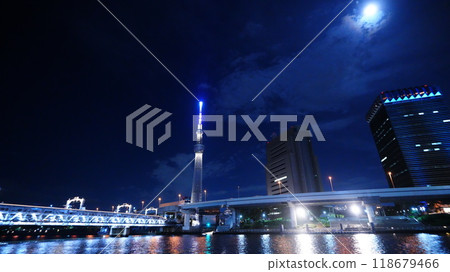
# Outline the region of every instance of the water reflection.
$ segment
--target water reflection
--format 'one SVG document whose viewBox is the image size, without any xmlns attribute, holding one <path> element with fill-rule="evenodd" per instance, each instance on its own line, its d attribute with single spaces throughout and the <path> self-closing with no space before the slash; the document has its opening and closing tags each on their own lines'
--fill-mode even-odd
<svg viewBox="0 0 450 272">
<path fill-rule="evenodd" d="M 442 240 L 438 238 L 438 235 L 432 234 L 424 234 L 422 233 L 417 235 L 420 244 L 422 249 L 424 250 L 424 253 L 429 254 L 435 254 L 445 250 Z"/>
<path fill-rule="evenodd" d="M 270 247 L 271 243 L 270 237 L 272 237 L 268 234 L 263 234 L 265 235 L 261 235 L 261 248 L 262 252 L 260 252 L 266 254 L 270 254 L 272 253 L 271 246 Z"/>
<path fill-rule="evenodd" d="M 353 253 L 369 254 L 384 253 L 377 235 L 373 234 L 362 233 L 360 234 L 356 234 L 354 235 L 355 245 L 355 249 L 358 251 Z"/>
<path fill-rule="evenodd" d="M 450 235 L 424 234 L 372 234 L 336 235 L 326 234 L 322 235 L 308 234 L 260 234 L 239 235 L 223 234 L 219 235 L 208 234 L 203 236 L 199 235 L 159 236 L 135 236 L 123 238 L 106 238 L 94 237 L 70 239 L 38 240 L 17 241 L 0 244 L 0 254 L 31 254 L 35 253 L 44 254 L 60 254 L 64 253 L 79 254 L 90 254 L 99 253 L 107 246 L 103 253 L 114 254 L 128 253 L 135 254 L 142 254 L 169 253 L 173 254 L 184 253 L 211 253 L 215 254 L 222 253 L 241 254 L 245 253 L 284 254 L 333 253 L 349 253 L 347 249 L 353 253 L 360 253 L 364 254 L 377 253 L 450 253 Z"/>
<path fill-rule="evenodd" d="M 207 234 L 205 237 L 206 244 L 205 245 L 205 253 L 207 254 L 211 254 L 211 242 L 212 236 L 211 234 Z"/>
<path fill-rule="evenodd" d="M 295 239 L 298 245 L 299 250 L 300 251 L 296 253 L 308 254 L 312 254 L 315 253 L 316 249 L 314 248 L 313 241 L 313 235 L 305 234 L 299 234 L 295 236 Z"/>
<path fill-rule="evenodd" d="M 336 250 L 336 243 L 334 235 L 328 234 L 322 236 L 324 239 L 324 244 L 326 248 L 325 252 L 327 252 L 333 254 L 337 253 Z"/>
<path fill-rule="evenodd" d="M 239 235 L 238 236 L 238 253 L 241 254 L 247 253 L 246 250 L 247 245 L 246 242 L 246 235 L 241 234 Z"/>
</svg>

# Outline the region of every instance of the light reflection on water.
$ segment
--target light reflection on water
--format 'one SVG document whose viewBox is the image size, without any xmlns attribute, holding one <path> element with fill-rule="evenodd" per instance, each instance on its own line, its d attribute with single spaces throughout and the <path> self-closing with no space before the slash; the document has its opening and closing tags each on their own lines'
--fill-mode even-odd
<svg viewBox="0 0 450 272">
<path fill-rule="evenodd" d="M 313 235 L 305 234 L 299 234 L 295 235 L 295 240 L 298 246 L 299 250 L 299 252 L 294 252 L 297 253 L 309 254 L 318 253 L 322 253 L 321 249 L 315 247 L 313 239 L 316 240 L 311 236 Z"/>
<path fill-rule="evenodd" d="M 269 254 L 273 253 L 272 252 L 271 245 L 271 236 L 268 234 L 264 234 L 260 236 L 261 240 L 261 248 L 262 252 Z"/>
<path fill-rule="evenodd" d="M 186 253 L 201 253 L 212 254 L 225 253 L 236 254 L 255 253 L 296 254 L 319 253 L 361 253 L 365 254 L 376 253 L 450 253 L 450 235 L 426 234 L 347 234 L 334 236 L 330 234 L 321 235 L 309 234 L 262 234 L 234 235 L 228 234 L 217 235 L 208 234 L 203 236 L 197 235 L 162 236 L 134 236 L 122 238 L 102 238 L 96 237 L 68 239 L 10 242 L 0 245 L 0 254 L 31 254 L 35 253 L 44 254 L 60 254 L 64 253 L 77 254 L 90 254 L 99 253 L 105 246 L 109 244 L 103 253 L 125 254 Z"/>
<path fill-rule="evenodd" d="M 357 251 L 358 252 L 364 254 L 369 254 L 384 253 L 382 248 L 380 245 L 379 237 L 376 235 L 366 233 L 362 233 L 360 234 L 355 234 L 353 238 L 355 241 L 355 247 Z"/>
</svg>

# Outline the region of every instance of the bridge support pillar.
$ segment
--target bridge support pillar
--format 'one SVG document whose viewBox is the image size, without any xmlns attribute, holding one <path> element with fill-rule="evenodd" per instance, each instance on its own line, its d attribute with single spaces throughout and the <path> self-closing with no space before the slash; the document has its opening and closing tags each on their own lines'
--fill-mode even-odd
<svg viewBox="0 0 450 272">
<path fill-rule="evenodd" d="M 183 231 L 190 231 L 191 229 L 190 221 L 191 217 L 191 216 L 190 212 L 186 211 L 187 212 L 183 212 L 184 218 L 183 229 L 182 227 Z"/>
<path fill-rule="evenodd" d="M 373 206 L 369 204 L 365 204 L 364 206 L 365 206 L 366 213 L 368 217 L 368 223 L 372 231 L 375 231 L 375 224 L 374 226 L 375 220 L 375 214 Z"/>
<path fill-rule="evenodd" d="M 112 236 L 129 236 L 130 234 L 130 227 L 110 227 L 110 230 L 109 235 Z"/>
<path fill-rule="evenodd" d="M 296 207 L 294 203 L 290 202 L 288 202 L 289 209 L 291 222 L 291 226 L 292 228 L 296 228 L 298 223 L 297 220 L 296 211 Z"/>
<path fill-rule="evenodd" d="M 238 227 L 240 227 L 241 216 L 241 212 L 235 209 L 235 223 L 236 227 L 240 228 Z"/>
<path fill-rule="evenodd" d="M 230 229 L 231 229 L 236 226 L 237 222 L 236 224 L 237 217 L 236 214 L 236 210 L 234 208 L 230 208 L 230 209 L 232 212 L 231 216 L 229 220 Z"/>
</svg>

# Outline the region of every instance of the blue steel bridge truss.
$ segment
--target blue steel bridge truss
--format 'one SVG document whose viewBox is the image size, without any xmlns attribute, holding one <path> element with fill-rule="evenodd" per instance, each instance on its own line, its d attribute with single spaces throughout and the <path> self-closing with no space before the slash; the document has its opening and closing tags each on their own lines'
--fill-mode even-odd
<svg viewBox="0 0 450 272">
<path fill-rule="evenodd" d="M 125 213 L 102 211 L 85 210 L 61 208 L 37 206 L 9 204 L 0 203 L 0 226 L 15 225 L 57 226 L 78 226 L 123 227 L 159 227 L 165 225 L 165 218 L 155 215 L 147 215 L 131 213 Z"/>
</svg>

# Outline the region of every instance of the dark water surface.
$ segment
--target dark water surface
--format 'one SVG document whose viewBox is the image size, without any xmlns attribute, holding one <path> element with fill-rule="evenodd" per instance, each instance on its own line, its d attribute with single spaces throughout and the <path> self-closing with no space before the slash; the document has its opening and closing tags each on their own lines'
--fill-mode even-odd
<svg viewBox="0 0 450 272">
<path fill-rule="evenodd" d="M 275 253 L 289 254 L 304 253 L 348 253 L 347 249 L 354 253 L 445 253 L 450 254 L 450 234 L 429 234 L 421 233 L 419 234 L 343 234 L 334 236 L 330 235 L 306 234 L 258 234 L 236 235 L 232 234 L 220 235 L 214 235 L 210 234 L 202 236 L 190 235 L 168 236 L 137 236 L 118 238 L 103 238 L 99 237 L 68 239 L 40 240 L 13 242 L 5 242 L 0 244 L 0 254 L 21 254 L 25 253 L 56 254 L 68 253 L 77 254 L 90 254 L 99 253 L 104 249 L 103 253 L 128 254 L 167 253 L 232 253 Z"/>
</svg>

